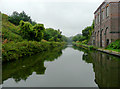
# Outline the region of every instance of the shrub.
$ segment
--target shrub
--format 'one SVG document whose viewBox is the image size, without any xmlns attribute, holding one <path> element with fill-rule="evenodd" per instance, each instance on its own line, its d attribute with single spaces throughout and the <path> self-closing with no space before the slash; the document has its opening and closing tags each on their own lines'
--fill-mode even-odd
<svg viewBox="0 0 120 89">
<path fill-rule="evenodd" d="M 36 53 L 42 52 L 56 47 L 62 47 L 64 44 L 57 42 L 44 42 L 30 41 L 24 41 L 16 43 L 12 41 L 13 42 L 6 43 L 8 44 L 3 44 L 2 47 L 3 51 L 2 55 L 3 59 L 2 58 L 3 62 L 8 61 L 9 61 L 13 60 L 18 59 L 24 56 L 30 56 Z"/>
<path fill-rule="evenodd" d="M 87 44 L 88 42 L 88 40 L 84 40 L 83 42 L 82 40 L 82 44 Z"/>
<path fill-rule="evenodd" d="M 116 40 L 116 41 L 111 43 L 111 44 L 107 46 L 107 48 L 118 49 L 120 49 L 120 40 Z"/>
<path fill-rule="evenodd" d="M 37 24 L 34 26 L 32 26 L 29 22 L 25 22 L 21 20 L 20 23 L 20 32 L 23 38 L 30 40 L 41 41 L 43 36 L 43 33 L 44 29 L 45 29 L 43 24 Z"/>
<path fill-rule="evenodd" d="M 33 28 L 33 30 L 35 34 L 35 39 L 33 40 L 40 41 L 41 41 L 43 37 L 43 32 L 45 29 L 43 24 L 36 24 Z"/>
</svg>

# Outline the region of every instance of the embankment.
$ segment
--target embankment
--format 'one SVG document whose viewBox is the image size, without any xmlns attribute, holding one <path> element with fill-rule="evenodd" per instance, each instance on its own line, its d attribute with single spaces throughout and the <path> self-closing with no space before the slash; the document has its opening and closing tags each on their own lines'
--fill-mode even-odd
<svg viewBox="0 0 120 89">
<path fill-rule="evenodd" d="M 120 52 L 117 52 L 115 51 L 102 48 L 98 48 L 90 45 L 80 44 L 82 43 L 75 43 L 74 41 L 73 45 L 75 46 L 84 48 L 90 50 L 95 50 L 103 52 L 111 55 L 118 56 L 120 57 Z"/>
<path fill-rule="evenodd" d="M 34 54 L 50 50 L 57 47 L 62 47 L 67 43 L 61 42 L 62 43 L 58 42 L 43 42 L 29 41 L 24 41 L 20 42 L 17 43 L 13 42 L 12 42 L 2 45 L 2 50 L 3 48 L 2 53 L 2 61 L 5 62 L 13 60 L 18 60 L 16 59 L 22 58 L 26 56 L 30 56 Z"/>
</svg>

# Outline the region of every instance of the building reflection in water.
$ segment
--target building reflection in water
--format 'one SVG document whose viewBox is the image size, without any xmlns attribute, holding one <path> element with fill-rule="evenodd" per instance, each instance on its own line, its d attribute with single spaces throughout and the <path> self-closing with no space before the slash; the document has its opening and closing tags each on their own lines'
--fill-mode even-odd
<svg viewBox="0 0 120 89">
<path fill-rule="evenodd" d="M 92 63 L 94 72 L 95 72 L 95 80 L 96 84 L 100 87 L 98 88 L 107 87 L 120 87 L 120 58 L 118 57 L 113 56 L 108 54 L 96 51 L 90 51 L 83 49 L 79 48 L 80 51 L 84 51 L 83 57 L 82 59 L 87 63 Z M 76 49 L 79 49 L 75 47 L 73 47 Z"/>
</svg>

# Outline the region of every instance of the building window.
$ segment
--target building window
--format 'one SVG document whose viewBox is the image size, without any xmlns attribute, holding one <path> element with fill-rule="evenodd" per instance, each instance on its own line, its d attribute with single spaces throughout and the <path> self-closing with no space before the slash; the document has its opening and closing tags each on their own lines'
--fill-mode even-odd
<svg viewBox="0 0 120 89">
<path fill-rule="evenodd" d="M 109 6 L 107 6 L 106 9 L 106 17 L 110 16 L 109 15 Z"/>
<path fill-rule="evenodd" d="M 100 20 L 100 14 L 98 14 L 98 21 L 97 21 L 99 24 Z"/>
<path fill-rule="evenodd" d="M 97 24 L 96 17 L 95 18 L 95 24 Z"/>
<path fill-rule="evenodd" d="M 102 19 L 104 19 L 104 11 L 102 11 Z"/>
<path fill-rule="evenodd" d="M 109 39 L 106 40 L 106 44 L 108 47 L 109 43 Z"/>
<path fill-rule="evenodd" d="M 100 13 L 99 15 L 99 23 L 100 21 Z"/>
<path fill-rule="evenodd" d="M 105 36 L 107 33 L 108 27 L 107 27 L 104 34 Z"/>
</svg>

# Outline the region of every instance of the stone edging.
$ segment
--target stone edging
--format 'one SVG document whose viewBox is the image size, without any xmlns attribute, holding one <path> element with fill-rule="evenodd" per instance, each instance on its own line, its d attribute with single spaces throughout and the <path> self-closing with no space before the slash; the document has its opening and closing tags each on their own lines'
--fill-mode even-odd
<svg viewBox="0 0 120 89">
<path fill-rule="evenodd" d="M 97 49 L 96 50 L 109 54 L 116 56 L 119 56 L 120 58 L 120 52 L 116 52 L 111 50 L 108 50 L 99 48 Z"/>
<path fill-rule="evenodd" d="M 100 48 L 96 49 L 94 47 L 94 51 L 95 50 L 106 53 L 111 55 L 118 56 L 120 57 L 120 52 L 116 52 L 111 50 L 108 50 Z M 81 47 L 90 48 L 88 46 L 82 45 L 79 44 L 80 48 Z M 77 47 L 78 44 L 75 44 Z"/>
</svg>

